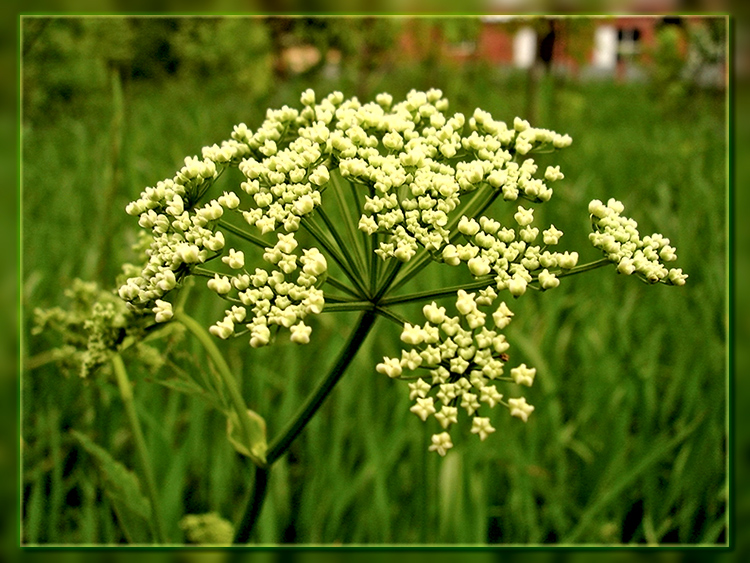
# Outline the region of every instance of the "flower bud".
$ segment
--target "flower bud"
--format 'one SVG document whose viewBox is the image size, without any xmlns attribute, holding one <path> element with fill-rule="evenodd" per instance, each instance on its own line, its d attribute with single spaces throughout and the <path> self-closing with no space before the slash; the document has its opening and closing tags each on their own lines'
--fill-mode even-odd
<svg viewBox="0 0 750 563">
<path fill-rule="evenodd" d="M 551 273 L 545 268 L 538 276 L 538 280 L 542 289 L 550 289 L 559 286 L 560 281 L 555 275 Z"/>
<path fill-rule="evenodd" d="M 228 294 L 232 287 L 228 277 L 224 276 L 219 276 L 219 274 L 215 274 L 214 278 L 208 281 L 207 284 L 208 288 L 212 290 L 221 295 Z"/>
<path fill-rule="evenodd" d="M 474 276 L 479 277 L 486 275 L 491 272 L 491 267 L 488 260 L 480 256 L 476 256 L 468 261 L 467 265 L 469 269 Z"/>
<path fill-rule="evenodd" d="M 155 313 L 155 319 L 157 323 L 161 323 L 169 321 L 173 317 L 173 313 L 172 304 L 166 301 L 158 299 L 154 302 L 156 306 L 151 310 Z"/>
</svg>

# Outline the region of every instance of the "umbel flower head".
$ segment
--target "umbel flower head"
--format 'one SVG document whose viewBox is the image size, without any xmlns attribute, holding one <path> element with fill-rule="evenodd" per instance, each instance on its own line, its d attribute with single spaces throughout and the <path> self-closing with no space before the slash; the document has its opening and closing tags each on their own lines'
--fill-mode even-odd
<svg viewBox="0 0 750 563">
<path fill-rule="evenodd" d="M 535 149 L 568 147 L 572 139 L 516 119 L 511 127 L 478 108 L 468 120 L 462 113 L 447 114 L 448 102 L 436 88 L 425 92 L 411 91 L 403 102 L 395 103 L 389 94 L 380 94 L 374 102 L 364 103 L 335 91 L 319 101 L 310 89 L 301 95 L 302 110 L 286 107 L 268 111 L 262 125 L 253 133 L 243 122 L 235 127 L 229 140 L 203 148 L 201 156 L 186 157 L 182 168 L 173 176 L 145 189 L 126 209 L 150 235 L 146 264 L 120 287 L 119 294 L 134 310 L 153 315 L 156 323 L 172 319 L 168 295 L 182 280 L 219 256 L 232 273 L 216 273 L 208 287 L 224 298 L 240 299 L 247 313 L 232 307 L 211 332 L 222 339 L 237 333 L 234 328 L 241 323 L 256 337 L 250 342 L 258 346 L 268 342 L 268 325 L 298 326 L 306 314 L 319 312 L 324 302 L 322 292 L 311 290 L 325 269 L 325 260 L 316 248 L 302 249 L 307 263 L 297 279 L 288 279 L 297 264 L 284 243 L 262 257 L 277 268 L 262 284 L 263 273 L 244 269 L 248 257 L 238 248 L 225 248 L 228 239 L 222 224 L 227 212 L 238 216 L 262 236 L 281 230 L 290 242 L 306 217 L 314 213 L 334 172 L 362 190 L 359 227 L 364 233 L 380 235 L 375 252 L 384 260 L 410 261 L 421 247 L 430 252 L 435 260 L 454 265 L 464 262 L 474 276 L 495 275 L 498 289 L 508 288 L 518 297 L 537 274 L 542 290 L 558 285 L 553 270 L 574 266 L 577 257 L 541 250 L 556 243 L 562 233 L 552 227 L 544 231 L 544 245 L 535 244 L 540 229 L 532 226 L 533 210 L 519 206 L 516 216 L 517 229 L 506 227 L 487 217 L 463 218 L 461 228 L 467 240 L 462 244 L 452 244 L 453 226 L 449 219 L 463 196 L 488 185 L 506 201 L 548 202 L 553 192 L 548 184 L 564 177 L 557 167 L 548 167 L 541 176 L 529 154 Z M 239 192 L 229 191 L 204 203 L 210 188 L 227 167 L 237 167 L 245 177 Z M 295 341 L 304 342 L 306 331 L 302 326 L 293 333 Z M 287 297 L 297 306 L 286 312 Z M 308 297 L 314 304 L 301 305 Z M 245 292 L 233 298 L 231 291 Z M 253 287 L 248 294 L 248 276 Z"/>
<path fill-rule="evenodd" d="M 525 421 L 534 409 L 518 392 L 521 386 L 531 387 L 537 370 L 521 364 L 506 372 L 509 344 L 501 331 L 507 327 L 514 315 L 504 301 L 493 307 L 497 295 L 493 288 L 489 287 L 477 294 L 459 290 L 455 304 L 458 315 L 453 316 L 434 302 L 422 308 L 426 322 L 422 325 L 405 324 L 400 339 L 413 348 L 403 351 L 400 358 L 385 357 L 375 370 L 392 378 L 409 379 L 410 398 L 414 403 L 410 410 L 424 422 L 433 417 L 441 431 L 433 435 L 429 450 L 444 456 L 453 445 L 449 431 L 463 417 L 471 417 L 471 431 L 483 441 L 495 431 L 489 413 L 498 405 L 508 408 L 510 415 Z M 423 376 L 408 376 L 407 372 L 423 372 Z M 506 392 L 514 395 L 504 401 Z"/>
<path fill-rule="evenodd" d="M 543 291 L 559 287 L 561 277 L 584 270 L 577 252 L 555 250 L 564 233 L 554 225 L 536 225 L 535 206 L 551 201 L 554 183 L 565 178 L 558 165 L 540 169 L 532 154 L 565 148 L 573 142 L 569 136 L 533 126 L 517 116 L 510 125 L 477 108 L 470 116 L 448 112 L 448 102 L 437 88 L 425 92 L 412 90 L 400 103 L 384 92 L 366 104 L 335 91 L 320 99 L 310 89 L 301 94 L 301 109 L 286 107 L 268 111 L 262 124 L 253 132 L 243 122 L 234 127 L 229 140 L 202 149 L 201 156 L 188 157 L 174 176 L 145 189 L 126 209 L 148 234 L 145 265 L 130 273 L 118 292 L 133 312 L 163 324 L 175 316 L 169 295 L 190 275 L 206 276 L 206 287 L 228 303 L 224 316 L 209 328 L 218 339 L 248 334 L 250 347 L 268 346 L 280 330 L 287 330 L 291 341 L 302 345 L 311 341 L 310 317 L 325 310 L 327 282 L 341 290 L 342 284 L 327 273 L 329 262 L 336 262 L 354 285 L 346 289 L 359 300 L 378 308 L 391 286 L 371 290 L 390 275 L 359 281 L 356 272 L 346 270 L 346 250 L 325 212 L 327 200 L 355 215 L 348 224 L 352 240 L 364 232 L 376 257 L 357 256 L 374 273 L 384 261 L 389 272 L 433 262 L 467 269 L 479 293 L 458 290 L 455 303 L 458 316 L 450 316 L 434 302 L 424 307 L 425 324 L 404 324 L 400 339 L 411 348 L 398 357 L 386 357 L 376 370 L 395 378 L 412 377 L 405 372 L 427 370 L 429 378 L 418 376 L 409 385 L 413 411 L 422 421 L 434 417 L 442 431 L 434 435 L 429 449 L 443 455 L 452 447 L 449 429 L 464 415 L 472 418 L 471 431 L 484 441 L 495 431 L 488 411 L 500 404 L 524 422 L 535 408 L 513 390 L 532 385 L 536 372 L 523 364 L 506 371 L 508 345 L 502 332 L 513 316 L 505 302 L 489 311 L 501 291 L 517 299 L 531 289 Z M 663 265 L 676 259 L 676 251 L 661 234 L 640 238 L 634 221 L 623 216 L 622 203 L 594 201 L 589 206 L 593 230 L 589 239 L 622 274 L 636 274 L 648 282 L 683 285 L 687 276 L 678 269 L 668 269 Z M 243 177 L 238 189 L 225 191 L 213 200 L 208 192 L 228 166 L 237 168 Z M 502 222 L 487 210 L 497 201 L 511 208 Z M 342 184 L 359 207 L 343 205 Z M 235 235 L 254 246 L 242 249 L 229 238 Z M 318 231 L 316 219 L 322 218 L 333 236 Z M 309 233 L 318 246 L 301 244 Z"/>
</svg>

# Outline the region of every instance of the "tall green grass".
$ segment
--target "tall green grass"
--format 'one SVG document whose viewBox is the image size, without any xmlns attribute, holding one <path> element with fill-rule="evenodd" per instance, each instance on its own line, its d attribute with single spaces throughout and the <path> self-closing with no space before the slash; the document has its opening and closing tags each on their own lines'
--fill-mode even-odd
<svg viewBox="0 0 750 563">
<path fill-rule="evenodd" d="M 564 280 L 555 291 L 525 296 L 511 305 L 516 315 L 508 331 L 513 365 L 526 362 L 537 367 L 537 384 L 527 393 L 536 410 L 526 425 L 508 417 L 497 416 L 497 432 L 482 444 L 466 431 L 453 437 L 457 447 L 444 459 L 427 452 L 430 430 L 409 412 L 408 388 L 373 371 L 377 361 L 400 350 L 397 330 L 383 318 L 327 402 L 272 472 L 268 497 L 253 538 L 257 543 L 356 544 L 723 544 L 728 540 L 727 429 L 726 159 L 724 98 L 702 94 L 689 101 L 679 114 L 663 112 L 641 84 L 555 82 L 538 101 L 542 125 L 573 136 L 572 147 L 539 162 L 559 163 L 566 176 L 540 218 L 564 230 L 561 247 L 578 250 L 587 245 L 589 199 L 618 197 L 644 234 L 657 230 L 670 238 L 690 279 L 685 287 L 648 287 L 607 269 Z M 108 109 L 80 116 L 54 115 L 48 121 L 23 124 L 23 306 L 27 325 L 34 307 L 58 305 L 73 277 L 83 277 L 112 287 L 120 264 L 129 259 L 135 223 L 123 209 L 145 186 L 172 175 L 184 156 L 227 137 L 236 122 L 258 125 L 266 108 L 232 90 L 166 82 L 127 84 L 121 99 L 115 82 Z M 79 447 L 70 430 L 82 431 L 133 470 L 136 458 L 114 381 L 65 379 L 53 364 L 34 363 L 54 342 L 43 336 L 26 338 L 24 354 L 33 366 L 22 378 L 23 542 L 27 544 L 98 544 L 124 541 L 92 459 Z M 176 393 L 154 381 L 176 372 L 151 373 L 133 362 L 136 401 L 152 460 L 169 537 L 182 544 L 181 515 L 214 511 L 233 521 L 239 518 L 252 471 L 225 440 L 225 418 L 195 397 Z M 303 349 L 286 344 L 252 351 L 244 341 L 219 343 L 234 371 L 240 375 L 248 405 L 267 419 L 272 437 L 284 426 L 336 357 L 354 316 L 325 314 L 316 321 L 313 344 Z M 527 108 L 525 78 L 477 69 L 399 69 L 372 81 L 373 93 L 386 90 L 398 97 L 412 88 L 441 87 L 453 102 L 452 110 L 468 113 L 478 106 L 509 122 Z M 321 94 L 340 88 L 352 95 L 353 83 L 298 78 L 281 84 L 263 101 L 272 107 L 296 103 L 300 91 L 312 84 Z M 206 357 L 192 341 L 175 341 L 174 362 L 180 369 L 207 369 Z M 196 287 L 191 298 L 195 316 L 208 324 L 221 317 L 221 304 Z M 457 282 L 437 267 L 412 282 L 413 289 Z M 511 216 L 513 208 L 498 204 L 491 210 L 500 218 Z M 582 261 L 598 258 L 592 249 L 582 251 Z"/>
</svg>

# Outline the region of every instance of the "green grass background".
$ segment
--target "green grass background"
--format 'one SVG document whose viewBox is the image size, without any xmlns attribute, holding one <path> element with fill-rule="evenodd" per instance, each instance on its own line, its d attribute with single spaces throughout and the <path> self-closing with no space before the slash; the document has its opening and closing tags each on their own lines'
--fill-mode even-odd
<svg viewBox="0 0 750 563">
<path fill-rule="evenodd" d="M 525 296 L 511 305 L 516 315 L 507 332 L 514 364 L 524 361 L 537 367 L 537 383 L 526 395 L 537 408 L 528 423 L 497 415 L 497 432 L 484 442 L 456 433 L 454 450 L 444 459 L 426 451 L 431 431 L 409 411 L 408 388 L 373 371 L 381 356 L 399 354 L 398 332 L 382 318 L 346 375 L 285 458 L 273 467 L 268 498 L 252 540 L 264 544 L 640 544 L 721 545 L 728 541 L 727 222 L 726 107 L 724 93 L 701 92 L 670 105 L 644 83 L 578 82 L 547 77 L 536 93 L 536 124 L 573 136 L 572 147 L 538 161 L 560 164 L 566 177 L 536 217 L 565 231 L 561 247 L 580 251 L 584 262 L 599 257 L 587 245 L 587 201 L 612 197 L 622 200 L 643 234 L 660 231 L 677 247 L 680 267 L 691 276 L 686 287 L 650 287 L 606 269 L 564 280 L 558 290 Z M 401 65 L 358 85 L 349 77 L 300 76 L 275 81 L 266 96 L 253 100 L 228 80 L 192 80 L 182 77 L 135 81 L 93 94 L 81 106 L 24 120 L 22 127 L 22 214 L 24 357 L 33 359 L 56 343 L 48 337 L 32 337 L 28 330 L 33 308 L 63 304 L 63 292 L 76 276 L 112 287 L 121 263 L 129 258 L 136 223 L 123 209 L 144 187 L 173 174 L 185 156 L 228 137 L 234 123 L 258 126 L 266 107 L 295 104 L 305 88 L 371 97 L 384 90 L 398 99 L 411 89 L 442 88 L 455 110 L 469 114 L 478 106 L 507 121 L 528 113 L 527 75 L 440 64 L 430 67 Z M 84 432 L 131 468 L 135 468 L 133 447 L 114 381 L 66 379 L 52 363 L 22 374 L 22 542 L 26 544 L 103 544 L 123 541 L 94 463 L 71 436 L 72 429 Z M 231 520 L 238 518 L 251 474 L 225 439 L 225 419 L 198 399 L 169 391 L 133 362 L 136 400 L 152 459 L 168 533 L 174 544 L 184 542 L 177 522 L 184 514 L 214 511 Z M 289 345 L 251 351 L 243 339 L 221 345 L 241 381 L 248 405 L 267 419 L 270 437 L 283 427 L 340 350 L 354 316 L 338 313 L 315 320 L 313 344 L 304 349 Z M 206 293 L 195 301 L 195 315 L 209 324 L 220 317 L 222 307 Z M 201 370 L 206 358 L 189 340 L 177 352 L 181 363 Z M 414 289 L 455 282 L 438 268 L 413 282 Z M 493 211 L 502 221 L 514 208 L 498 204 Z"/>
</svg>

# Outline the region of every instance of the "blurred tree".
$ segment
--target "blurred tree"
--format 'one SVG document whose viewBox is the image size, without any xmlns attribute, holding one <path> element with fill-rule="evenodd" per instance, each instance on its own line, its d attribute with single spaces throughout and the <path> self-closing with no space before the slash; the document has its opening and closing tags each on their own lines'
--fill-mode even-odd
<svg viewBox="0 0 750 563">
<path fill-rule="evenodd" d="M 557 87 L 556 81 L 563 79 L 569 74 L 563 67 L 567 58 L 579 65 L 584 65 L 591 51 L 597 20 L 590 18 L 562 17 L 554 18 L 541 18 L 536 17 L 513 19 L 503 25 L 509 34 L 515 34 L 522 28 L 529 28 L 534 31 L 536 38 L 535 62 L 527 70 L 526 110 L 525 114 L 531 123 L 537 123 L 549 120 L 549 114 L 554 104 L 554 94 Z M 560 72 L 554 72 L 559 66 Z"/>
<path fill-rule="evenodd" d="M 339 73 L 344 82 L 352 84 L 355 94 L 362 98 L 369 96 L 372 88 L 392 64 L 399 53 L 398 44 L 402 23 L 402 18 L 378 17 L 327 17 L 277 18 L 268 19 L 276 51 L 282 55 L 296 49 L 297 56 L 307 58 L 296 65 L 291 58 L 282 56 L 277 60 L 277 71 L 284 77 L 301 72 L 312 75 L 319 75 L 324 72 Z M 312 51 L 301 51 L 306 47 Z"/>
<path fill-rule="evenodd" d="M 89 17 L 24 17 L 21 24 L 22 44 L 22 101 L 25 120 L 48 119 L 64 108 L 69 111 L 83 107 L 95 95 L 110 91 L 110 69 L 131 65 L 134 55 L 134 36 L 128 19 Z"/>
<path fill-rule="evenodd" d="M 435 75 L 448 52 L 462 45 L 468 47 L 471 53 L 470 61 L 474 62 L 477 52 L 476 45 L 482 30 L 482 21 L 476 17 L 427 17 L 425 18 L 416 18 L 410 22 L 409 30 L 413 38 L 413 46 L 416 56 L 425 66 L 428 75 Z"/>
<path fill-rule="evenodd" d="M 649 67 L 650 89 L 665 111 L 683 111 L 685 106 L 700 89 L 715 89 L 723 92 L 726 86 L 726 61 L 727 19 L 723 17 L 703 17 L 699 18 L 671 18 L 658 27 L 654 46 L 645 53 L 652 60 Z"/>
<path fill-rule="evenodd" d="M 656 33 L 656 41 L 654 47 L 646 51 L 651 59 L 650 71 L 651 89 L 655 96 L 667 109 L 681 106 L 688 96 L 690 87 L 684 74 L 686 62 L 686 52 L 684 48 L 687 41 L 687 34 L 683 25 L 678 22 L 660 26 Z"/>
<path fill-rule="evenodd" d="M 224 17 L 220 18 L 185 18 L 177 20 L 178 25 L 170 44 L 178 63 L 177 72 L 181 77 L 202 82 L 210 81 L 221 86 L 229 85 L 241 89 L 249 98 L 256 100 L 266 95 L 271 87 L 273 74 L 273 63 L 271 35 L 264 19 L 253 17 Z"/>
<path fill-rule="evenodd" d="M 174 74 L 179 66 L 179 61 L 172 44 L 175 35 L 183 21 L 189 21 L 176 18 L 133 17 L 126 20 L 130 26 L 135 39 L 133 59 L 129 74 L 135 79 L 145 79 L 162 80 Z"/>
</svg>

